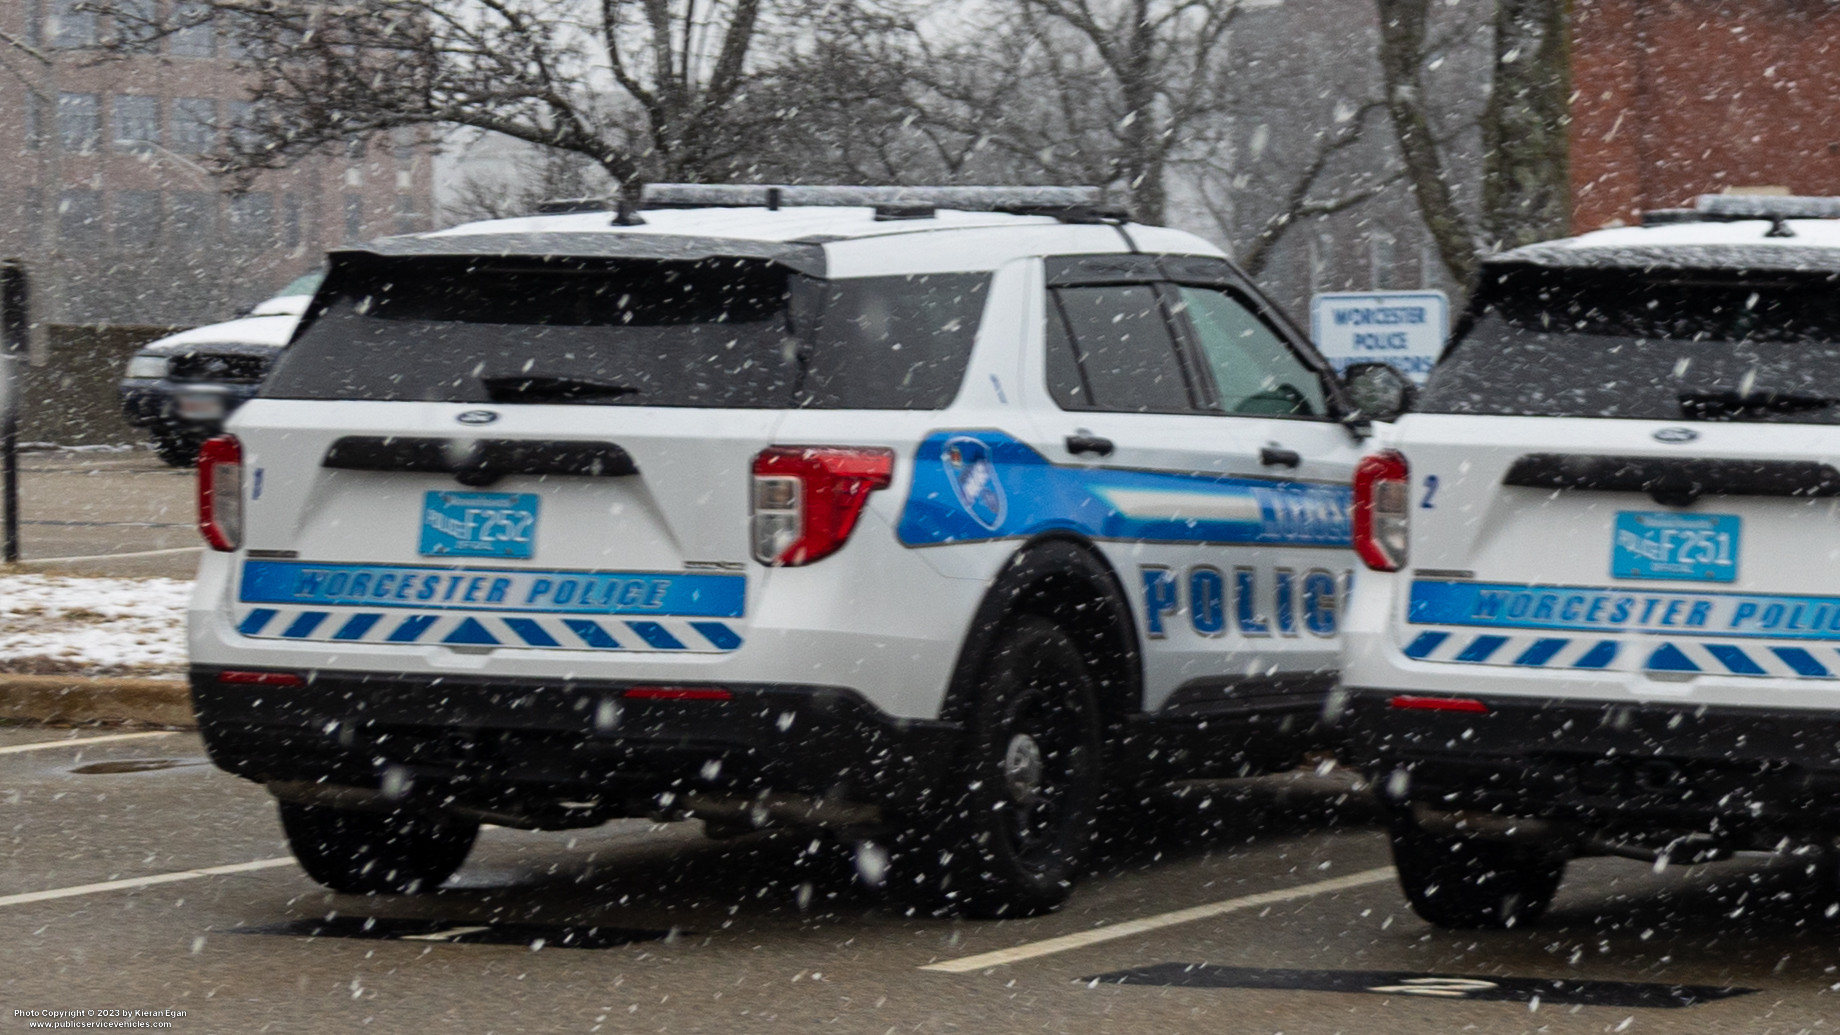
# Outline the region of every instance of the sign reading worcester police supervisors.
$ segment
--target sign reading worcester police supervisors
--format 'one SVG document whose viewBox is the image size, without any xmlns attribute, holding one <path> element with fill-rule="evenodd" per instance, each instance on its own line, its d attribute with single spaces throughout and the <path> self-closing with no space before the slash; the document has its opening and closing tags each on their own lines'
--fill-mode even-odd
<svg viewBox="0 0 1840 1035">
<path fill-rule="evenodd" d="M 1311 331 L 1314 344 L 1339 373 L 1355 362 L 1384 361 L 1396 367 L 1416 384 L 1423 385 L 1430 370 L 1443 349 L 1448 332 L 1448 300 L 1442 292 L 1359 292 L 1318 294 L 1312 298 Z"/>
</svg>

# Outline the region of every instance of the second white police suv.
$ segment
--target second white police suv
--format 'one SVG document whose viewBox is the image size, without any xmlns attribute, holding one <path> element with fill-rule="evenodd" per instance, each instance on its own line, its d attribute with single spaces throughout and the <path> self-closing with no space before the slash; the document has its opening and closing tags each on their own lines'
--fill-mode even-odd
<svg viewBox="0 0 1840 1035">
<path fill-rule="evenodd" d="M 1017 916 L 1058 906 L 1093 842 L 1102 800 L 1174 778 L 1241 774 L 1290 763 L 1319 742 L 1350 574 L 1349 483 L 1368 418 L 1391 416 L 1409 389 L 1388 367 L 1356 369 L 1345 384 L 1217 249 L 1190 235 L 1115 219 L 1089 190 L 652 187 L 638 208 L 532 216 L 379 241 L 338 252 L 296 338 L 263 387 L 201 458 L 201 522 L 210 544 L 190 617 L 195 703 L 214 761 L 273 790 L 294 852 L 312 876 L 339 890 L 400 891 L 439 884 L 463 861 L 480 822 L 551 830 L 636 815 L 704 817 L 713 833 L 806 822 L 884 846 L 888 887 L 929 907 Z"/>
</svg>

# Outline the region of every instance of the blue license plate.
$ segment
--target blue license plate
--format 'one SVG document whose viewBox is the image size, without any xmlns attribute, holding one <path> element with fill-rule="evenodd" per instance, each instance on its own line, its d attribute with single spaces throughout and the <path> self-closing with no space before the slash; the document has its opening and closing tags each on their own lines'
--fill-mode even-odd
<svg viewBox="0 0 1840 1035">
<path fill-rule="evenodd" d="M 1729 582 L 1737 578 L 1741 520 L 1738 516 L 1626 511 L 1617 513 L 1613 538 L 1612 571 L 1613 577 Z"/>
<path fill-rule="evenodd" d="M 426 493 L 422 516 L 419 551 L 424 556 L 532 558 L 539 503 L 537 494 L 525 494 L 431 491 Z"/>
</svg>

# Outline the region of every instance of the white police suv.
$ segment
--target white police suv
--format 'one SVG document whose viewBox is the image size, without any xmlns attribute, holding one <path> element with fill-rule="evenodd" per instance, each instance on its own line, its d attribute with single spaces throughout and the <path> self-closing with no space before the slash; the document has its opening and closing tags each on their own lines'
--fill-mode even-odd
<svg viewBox="0 0 1840 1035">
<path fill-rule="evenodd" d="M 972 914 L 1025 913 L 1058 905 L 1090 842 L 1100 792 L 1178 776 L 1231 775 L 1289 762 L 1316 741 L 1351 565 L 1348 506 L 1361 417 L 1322 360 L 1216 249 L 1190 235 L 1104 217 L 1088 189 L 665 188 L 650 188 L 641 207 L 478 223 L 339 251 L 290 349 L 201 460 L 201 527 L 210 544 L 191 612 L 192 681 L 203 732 L 216 763 L 272 789 L 294 851 L 310 875 L 339 890 L 396 891 L 439 883 L 462 862 L 480 822 L 550 830 L 635 815 L 702 816 L 725 831 L 779 821 L 823 824 L 891 843 L 895 887 Z M 1402 383 L 1383 367 L 1350 381 L 1384 403 Z"/>
<path fill-rule="evenodd" d="M 1486 263 L 1479 288 L 1414 412 L 1390 428 L 1391 448 L 1363 460 L 1356 479 L 1355 546 L 1373 573 L 1360 579 L 1347 627 L 1347 724 L 1394 808 L 1394 850 L 1404 891 L 1423 918 L 1450 926 L 1494 926 L 1535 919 L 1553 897 L 1568 856 L 1614 853 L 1650 861 L 1712 859 L 1737 850 L 1829 845 L 1840 822 L 1840 548 L 1835 548 L 1840 482 L 1840 199 L 1718 197 L 1626 227 L 1510 251 Z"/>
</svg>

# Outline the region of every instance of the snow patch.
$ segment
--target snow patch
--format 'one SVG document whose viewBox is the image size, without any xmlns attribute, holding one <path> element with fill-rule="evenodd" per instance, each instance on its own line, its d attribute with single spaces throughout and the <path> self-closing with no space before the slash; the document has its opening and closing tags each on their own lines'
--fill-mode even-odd
<svg viewBox="0 0 1840 1035">
<path fill-rule="evenodd" d="M 186 661 L 185 613 L 192 586 L 191 581 L 165 578 L 97 578 L 28 574 L 0 575 L 0 671 L 13 673 L 107 675 L 182 675 Z"/>
</svg>

